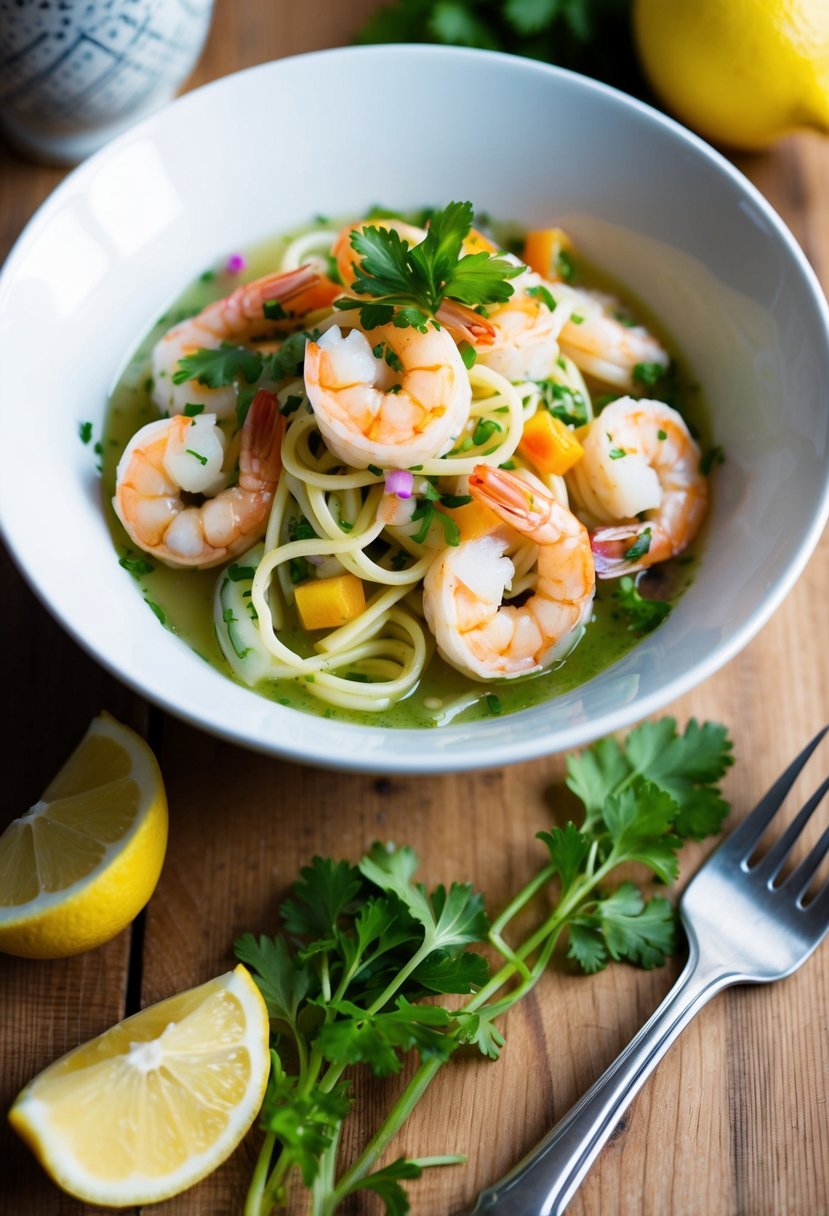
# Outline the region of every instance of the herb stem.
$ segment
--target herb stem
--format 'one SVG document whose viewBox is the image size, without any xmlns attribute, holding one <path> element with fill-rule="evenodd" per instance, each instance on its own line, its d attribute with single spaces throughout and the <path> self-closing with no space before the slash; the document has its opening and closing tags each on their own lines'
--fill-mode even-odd
<svg viewBox="0 0 829 1216">
<path fill-rule="evenodd" d="M 330 1216 L 339 1204 L 366 1175 L 400 1129 L 445 1061 L 436 1057 L 431 1057 L 420 1065 L 398 1100 L 394 1104 L 382 1126 L 367 1144 L 358 1158 L 342 1176 L 331 1194 L 331 1203 L 324 1216 Z"/>
<path fill-rule="evenodd" d="M 274 1147 L 276 1142 L 276 1135 L 272 1132 L 267 1132 L 260 1150 L 247 1195 L 244 1210 L 244 1216 L 266 1216 L 266 1211 L 263 1207 L 264 1201 L 268 1188 L 268 1172 Z"/>
</svg>

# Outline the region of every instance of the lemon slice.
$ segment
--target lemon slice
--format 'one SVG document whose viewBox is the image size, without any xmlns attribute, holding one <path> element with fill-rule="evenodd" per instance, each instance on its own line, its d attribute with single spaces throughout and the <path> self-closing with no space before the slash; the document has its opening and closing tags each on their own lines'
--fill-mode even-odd
<svg viewBox="0 0 829 1216">
<path fill-rule="evenodd" d="M 263 1100 L 269 1068 L 268 1015 L 262 996 L 246 969 L 240 965 L 233 971 L 141 1011 L 57 1060 L 23 1089 L 8 1114 L 11 1124 L 30 1146 L 53 1180 L 63 1189 L 84 1202 L 121 1207 L 151 1203 L 179 1193 L 216 1168 L 228 1157 L 252 1124 Z"/>
<path fill-rule="evenodd" d="M 93 720 L 84 738 L 29 813 L 12 822 L 0 837 L 0 951 L 34 958 L 56 958 L 96 947 L 124 929 L 149 900 L 161 872 L 167 841 L 167 802 L 161 774 L 152 751 L 140 736 L 105 714 Z"/>
</svg>

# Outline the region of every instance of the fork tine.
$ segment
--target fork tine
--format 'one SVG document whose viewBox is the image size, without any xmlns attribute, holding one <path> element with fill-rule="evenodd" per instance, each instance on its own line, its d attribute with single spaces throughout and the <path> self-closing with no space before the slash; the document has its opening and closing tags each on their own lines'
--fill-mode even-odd
<svg viewBox="0 0 829 1216">
<path fill-rule="evenodd" d="M 797 901 L 801 901 L 813 877 L 829 849 L 829 826 L 810 853 L 788 877 L 783 883 L 781 888 L 794 894 Z M 825 794 L 829 786 L 829 778 L 819 792 Z"/>
<path fill-rule="evenodd" d="M 814 920 L 819 929 L 820 935 L 818 939 L 818 943 L 829 930 L 829 882 L 827 882 L 817 896 L 805 908 L 806 914 Z"/>
<path fill-rule="evenodd" d="M 756 874 L 766 876 L 769 883 L 773 882 L 795 842 L 829 789 L 829 778 L 827 778 L 804 805 L 798 814 L 762 859 L 752 868 Z M 817 868 L 821 858 L 818 858 L 813 870 Z"/>
<path fill-rule="evenodd" d="M 744 821 L 729 835 L 721 848 L 726 854 L 735 855 L 741 860 L 745 860 L 757 843 L 763 832 L 773 818 L 800 772 L 829 729 L 827 725 L 816 735 L 778 779 Z"/>
</svg>

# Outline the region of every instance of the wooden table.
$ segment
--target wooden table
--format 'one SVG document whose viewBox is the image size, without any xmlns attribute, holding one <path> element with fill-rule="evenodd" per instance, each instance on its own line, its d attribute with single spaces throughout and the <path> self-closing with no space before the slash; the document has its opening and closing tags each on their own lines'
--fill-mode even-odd
<svg viewBox="0 0 829 1216">
<path fill-rule="evenodd" d="M 22 1084 L 57 1056 L 132 1011 L 229 968 L 233 937 L 243 930 L 275 931 L 277 906 L 288 883 L 314 852 L 354 858 L 377 837 L 405 840 L 419 852 L 429 884 L 466 877 L 486 892 L 490 907 L 499 908 L 540 863 L 534 833 L 549 824 L 563 770 L 560 757 L 473 775 L 386 779 L 324 772 L 256 756 L 207 737 L 142 702 L 110 678 L 64 635 L 8 562 L 3 566 L 4 644 L 0 658 L 7 706 L 3 824 L 31 804 L 101 707 L 147 734 L 163 768 L 172 812 L 169 851 L 160 884 L 144 916 L 109 945 L 80 957 L 49 963 L 0 958 L 0 1102 L 5 1110 Z M 829 1014 L 829 949 L 822 950 L 795 977 L 766 989 L 734 990 L 718 998 L 691 1026 L 644 1090 L 570 1207 L 575 1216 L 671 1213 L 675 1216 L 814 1216 L 829 1212 Z M 415 1214 L 441 1216 L 471 1203 L 478 1189 L 506 1171 L 575 1100 L 646 1019 L 674 979 L 675 966 L 648 973 L 617 965 L 591 980 L 553 973 L 507 1018 L 508 1045 L 498 1065 L 468 1060 L 451 1066 L 431 1089 L 393 1149 L 393 1155 L 467 1152 L 468 1166 L 428 1171 L 410 1190 Z M 714 718 L 730 725 L 737 761 L 725 784 L 738 819 L 828 715 L 829 667 L 826 624 L 829 576 L 826 539 L 793 591 L 757 639 L 723 671 L 669 708 L 679 720 Z M 376 0 L 325 0 L 313 5 L 268 5 L 249 0 L 218 0 L 212 34 L 192 85 L 270 58 L 348 42 Z M 829 289 L 829 141 L 806 136 L 788 139 L 768 154 L 741 157 L 737 162 L 786 220 Z M 90 1210 L 59 1193 L 4 1124 L 0 1131 L 0 1212 L 5 1216 L 74 1216 Z M 63 175 L 0 152 L 0 254 L 5 255 L 25 222 Z M 238 1214 L 257 1145 L 253 1135 L 229 1162 L 206 1181 L 156 1210 L 174 1216 Z M 361 1089 L 362 1116 L 372 1121 L 392 1088 L 373 1084 Z M 364 1130 L 357 1122 L 343 1148 L 352 1154 Z M 682 855 L 686 876 L 703 854 L 700 848 Z"/>
</svg>

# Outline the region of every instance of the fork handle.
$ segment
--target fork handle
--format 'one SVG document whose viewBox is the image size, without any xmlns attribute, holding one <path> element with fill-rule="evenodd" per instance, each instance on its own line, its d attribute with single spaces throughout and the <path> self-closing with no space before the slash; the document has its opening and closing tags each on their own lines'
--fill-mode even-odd
<svg viewBox="0 0 829 1216">
<path fill-rule="evenodd" d="M 470 1216 L 493 1212 L 501 1216 L 558 1216 L 565 1208 L 635 1095 L 685 1026 L 711 997 L 738 978 L 721 966 L 701 967 L 697 946 L 692 942 L 692 952 L 682 973 L 658 1009 L 605 1072 L 523 1161 L 503 1179 L 480 1193 Z"/>
</svg>

